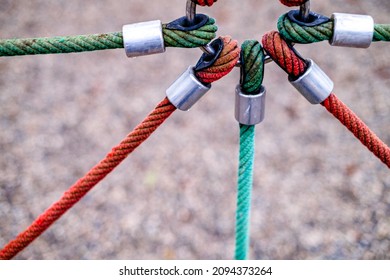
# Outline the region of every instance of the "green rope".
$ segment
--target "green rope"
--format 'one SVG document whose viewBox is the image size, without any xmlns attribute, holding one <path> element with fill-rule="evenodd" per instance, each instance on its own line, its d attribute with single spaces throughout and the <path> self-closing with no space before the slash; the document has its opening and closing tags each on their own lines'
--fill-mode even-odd
<svg viewBox="0 0 390 280">
<path fill-rule="evenodd" d="M 206 45 L 216 37 L 216 33 L 218 29 L 213 18 L 209 18 L 209 20 L 205 25 L 200 28 L 196 30 L 186 32 L 178 30 L 173 30 L 166 28 L 166 24 L 163 25 L 163 31 L 164 39 L 166 47 L 194 48 L 200 47 Z"/>
<path fill-rule="evenodd" d="M 247 259 L 249 250 L 249 242 L 250 236 L 249 232 L 252 190 L 253 184 L 253 170 L 255 150 L 255 125 L 248 126 L 240 124 L 240 147 L 238 179 L 237 196 L 236 226 L 235 257 L 236 260 L 243 260 Z M 250 95 L 256 94 L 260 91 L 263 79 L 264 71 L 264 54 L 263 49 L 259 42 L 250 40 L 252 41 L 245 41 L 242 47 L 241 55 L 242 63 L 242 78 L 241 85 L 244 92 Z"/>
<path fill-rule="evenodd" d="M 279 18 L 277 26 L 280 33 L 284 38 L 291 42 L 303 44 L 307 44 L 330 40 L 333 36 L 333 30 L 334 24 L 331 20 L 322 24 L 315 26 L 302 26 L 295 22 L 291 21 L 286 13 Z M 374 42 L 381 41 L 390 41 L 390 24 L 375 24 L 375 27 L 373 39 Z"/>
<path fill-rule="evenodd" d="M 59 37 L 43 38 L 17 39 L 0 39 L 0 56 L 9 56 L 30 55 L 47 54 L 70 53 L 123 48 L 123 37 L 121 32 L 112 32 L 112 33 L 85 35 Z M 206 45 L 216 37 L 217 27 L 214 19 L 210 18 L 208 22 L 203 26 L 196 30 L 185 32 L 177 30 L 167 30 L 164 23 L 163 27 L 163 35 L 166 47 L 194 48 Z"/>
</svg>

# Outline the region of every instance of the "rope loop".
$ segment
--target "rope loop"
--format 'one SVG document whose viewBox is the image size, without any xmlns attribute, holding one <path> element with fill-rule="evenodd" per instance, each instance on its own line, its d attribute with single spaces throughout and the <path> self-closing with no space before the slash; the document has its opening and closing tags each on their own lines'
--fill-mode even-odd
<svg viewBox="0 0 390 280">
<path fill-rule="evenodd" d="M 331 39 L 333 34 L 333 22 L 328 18 L 319 14 L 311 13 L 309 19 L 311 20 L 308 22 L 303 22 L 296 19 L 296 11 L 292 11 L 281 16 L 278 20 L 277 26 L 280 33 L 285 39 L 291 42 L 297 43 L 304 44 L 314 43 Z"/>
<path fill-rule="evenodd" d="M 277 31 L 272 31 L 265 34 L 262 39 L 263 46 L 265 50 L 272 59 L 287 73 L 293 77 L 298 77 L 303 74 L 306 70 L 308 66 L 306 62 L 290 44 L 285 40 L 282 37 Z"/>
<path fill-rule="evenodd" d="M 255 40 L 246 40 L 242 45 L 240 58 L 241 62 L 241 80 L 240 82 L 243 90 L 248 94 L 252 95 L 257 94 L 260 92 L 264 77 L 264 66 L 265 56 L 263 48 L 259 42 Z"/>
<path fill-rule="evenodd" d="M 163 33 L 165 45 L 167 47 L 192 48 L 195 48 L 203 46 L 208 44 L 216 37 L 216 33 L 218 29 L 215 19 L 209 17 L 201 14 L 197 14 L 193 24 L 189 24 L 186 17 L 183 17 L 176 20 L 167 24 L 163 24 Z"/>
<path fill-rule="evenodd" d="M 240 53 L 240 49 L 236 40 L 234 40 L 229 36 L 222 36 L 218 38 L 223 43 L 223 47 L 217 59 L 212 64 L 205 68 L 199 69 L 195 69 L 195 75 L 201 82 L 205 84 L 209 84 L 218 80 L 228 74 L 233 70 L 237 63 L 239 59 Z M 205 61 L 214 59 L 215 55 L 203 54 L 201 60 Z"/>
</svg>

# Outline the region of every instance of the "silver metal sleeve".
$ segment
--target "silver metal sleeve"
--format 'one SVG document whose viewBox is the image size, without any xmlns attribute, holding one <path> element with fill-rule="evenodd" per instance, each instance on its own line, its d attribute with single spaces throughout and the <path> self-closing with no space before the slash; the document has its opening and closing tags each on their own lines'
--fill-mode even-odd
<svg viewBox="0 0 390 280">
<path fill-rule="evenodd" d="M 329 97 L 333 90 L 334 84 L 332 80 L 311 60 L 309 60 L 309 66 L 305 73 L 302 76 L 295 80 L 290 77 L 289 78 L 290 83 L 312 104 L 320 104 Z"/>
<path fill-rule="evenodd" d="M 187 111 L 206 93 L 210 90 L 212 84 L 205 85 L 198 80 L 194 73 L 192 65 L 167 89 L 166 93 L 167 97 L 172 104 L 178 109 L 183 111 Z"/>
<path fill-rule="evenodd" d="M 165 47 L 163 35 L 162 24 L 160 20 L 155 20 L 157 21 L 153 21 L 124 25 L 122 29 L 124 46 L 127 57 L 135 57 L 161 53 L 165 52 Z"/>
<path fill-rule="evenodd" d="M 241 124 L 246 125 L 255 125 L 260 123 L 264 120 L 265 114 L 266 91 L 265 87 L 262 87 L 260 93 L 256 95 L 249 95 L 244 93 L 240 84 L 236 88 L 236 98 L 235 117 L 237 121 Z"/>
<path fill-rule="evenodd" d="M 339 13 L 335 13 L 331 16 L 334 22 L 334 28 L 333 37 L 330 41 L 330 44 L 333 46 L 352 47 L 357 48 L 368 48 L 371 44 L 373 40 L 374 30 L 374 21 L 371 16 L 363 15 L 349 14 Z"/>
</svg>

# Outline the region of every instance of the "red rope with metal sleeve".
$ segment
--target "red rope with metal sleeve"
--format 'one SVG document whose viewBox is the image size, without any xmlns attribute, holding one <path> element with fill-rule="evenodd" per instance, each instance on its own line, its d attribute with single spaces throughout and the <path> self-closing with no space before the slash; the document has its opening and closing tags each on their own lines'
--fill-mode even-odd
<svg viewBox="0 0 390 280">
<path fill-rule="evenodd" d="M 130 154 L 148 138 L 176 109 L 166 97 L 133 131 L 100 162 L 66 191 L 60 199 L 51 206 L 32 223 L 29 227 L 10 242 L 0 251 L 0 260 L 11 259 L 25 248 L 46 230 L 67 211 L 71 208 L 82 198 L 96 185 L 108 175 L 112 171 Z M 203 84 L 211 83 L 221 78 L 232 70 L 239 59 L 240 50 L 236 42 L 229 37 L 221 37 L 224 43 L 224 46 L 220 56 L 210 68 L 199 71 L 195 74 Z"/>
<path fill-rule="evenodd" d="M 309 0 L 279 0 L 282 4 L 288 6 L 288 7 L 297 6 L 303 5 L 304 3 L 308 1 Z"/>
<path fill-rule="evenodd" d="M 343 124 L 347 128 L 376 156 L 386 165 L 390 168 L 390 149 L 372 130 L 352 111 L 342 102 L 337 98 L 336 94 L 332 94 L 321 104 Z M 304 73 L 308 67 L 307 64 L 295 51 L 280 35 L 277 31 L 273 31 L 264 35 L 262 41 L 265 50 L 283 70 L 294 77 L 298 77 Z"/>
</svg>

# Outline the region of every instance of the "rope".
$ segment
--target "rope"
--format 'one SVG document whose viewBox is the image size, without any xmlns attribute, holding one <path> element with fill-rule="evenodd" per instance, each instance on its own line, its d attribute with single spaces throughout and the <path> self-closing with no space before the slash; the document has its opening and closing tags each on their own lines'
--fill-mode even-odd
<svg viewBox="0 0 390 280">
<path fill-rule="evenodd" d="M 238 176 L 237 197 L 236 225 L 235 260 L 243 260 L 248 259 L 250 235 L 250 222 L 251 202 L 253 183 L 253 170 L 255 150 L 255 125 L 248 126 L 240 124 L 240 141 L 239 164 Z M 242 64 L 242 71 L 243 75 L 241 83 L 242 88 L 248 95 L 256 94 L 260 91 L 264 74 L 264 54 L 263 49 L 259 42 L 250 40 L 252 41 L 245 41 L 242 46 L 241 56 Z"/>
<path fill-rule="evenodd" d="M 302 25 L 297 22 L 292 21 L 286 13 L 279 18 L 277 26 L 280 33 L 285 39 L 291 42 L 303 44 L 307 44 L 330 40 L 333 36 L 334 28 L 334 23 L 331 19 L 327 22 L 314 26 L 308 26 Z M 374 42 L 383 41 L 390 41 L 390 24 L 375 24 L 373 39 Z"/>
<path fill-rule="evenodd" d="M 376 156 L 386 165 L 390 168 L 390 148 L 371 131 L 364 122 L 333 94 L 321 104 L 331 113 L 348 129 Z M 263 46 L 266 51 L 284 71 L 293 76 L 298 77 L 306 71 L 307 65 L 305 61 L 296 54 L 295 50 L 284 41 L 278 32 L 274 31 L 266 34 L 263 38 Z"/>
<path fill-rule="evenodd" d="M 141 124 L 136 127 L 118 146 L 114 147 L 110 153 L 99 163 L 65 192 L 61 198 L 51 206 L 42 214 L 24 231 L 0 250 L 0 260 L 11 259 L 26 247 L 46 230 L 67 211 L 73 206 L 112 171 L 131 153 L 147 139 L 176 109 L 166 97 L 144 120 Z M 233 56 L 228 52 L 235 52 L 235 48 L 231 48 L 234 43 L 229 37 L 224 37 L 224 42 L 228 41 L 230 43 L 224 46 L 222 53 L 225 54 L 217 59 L 215 64 L 226 65 L 219 60 L 224 60 L 228 57 Z M 228 71 L 223 67 L 213 67 L 215 71 L 219 70 L 225 73 L 229 73 L 234 67 L 234 66 Z M 223 76 L 216 75 L 214 79 L 208 77 L 207 82 L 213 82 Z M 202 78 L 199 78 L 201 82 L 206 83 Z M 235 59 L 238 61 L 238 54 Z"/>
<path fill-rule="evenodd" d="M 165 45 L 167 47 L 194 48 L 195 48 L 207 45 L 208 43 L 216 37 L 216 33 L 218 29 L 216 22 L 213 18 L 209 18 L 207 24 L 196 30 L 190 31 L 186 31 L 174 30 L 166 28 L 167 23 L 163 25 L 163 33 Z"/>
<path fill-rule="evenodd" d="M 303 4 L 309 0 L 280 0 L 281 3 L 285 5 L 290 7 L 295 6 L 299 6 Z"/>
<path fill-rule="evenodd" d="M 253 183 L 253 171 L 255 148 L 255 126 L 240 125 L 240 140 L 238 185 L 237 200 L 236 224 L 235 255 L 235 260 L 245 260 L 248 258 L 250 237 L 250 221 L 251 203 Z"/>
<path fill-rule="evenodd" d="M 366 124 L 362 121 L 341 101 L 333 94 L 321 104 L 332 114 L 345 126 L 372 152 L 386 165 L 390 168 L 390 148 L 370 130 Z"/>
<path fill-rule="evenodd" d="M 240 49 L 236 40 L 232 40 L 231 36 L 224 36 L 219 38 L 223 39 L 224 47 L 220 55 L 218 60 L 210 67 L 196 72 L 195 74 L 203 83 L 208 84 L 216 81 L 220 79 L 232 71 L 237 64 L 240 54 Z"/>
<path fill-rule="evenodd" d="M 72 207 L 98 183 L 104 178 L 153 133 L 176 109 L 169 101 L 168 99 L 164 99 L 149 115 L 146 119 L 129 134 L 118 146 L 114 147 L 110 153 L 99 163 L 88 172 L 84 177 L 80 179 L 64 193 L 62 197 L 34 221 L 25 231 L 20 234 L 0 251 L 0 259 L 10 259 L 30 244 L 35 239 L 39 236 L 67 211 Z"/>
<path fill-rule="evenodd" d="M 123 39 L 122 32 L 114 32 L 110 33 L 59 37 L 54 37 L 19 39 L 0 39 L 0 56 L 14 56 L 27 55 L 52 54 L 82 52 L 102 50 L 123 48 Z M 166 48 L 167 47 L 196 48 L 206 45 L 216 37 L 217 27 L 214 19 L 210 18 L 206 24 L 195 30 L 189 31 L 174 30 L 166 28 L 167 24 L 163 24 L 163 35 Z"/>
<path fill-rule="evenodd" d="M 193 0 L 193 3 L 194 1 L 197 5 L 204 6 L 211 6 L 216 2 L 218 1 L 216 0 Z"/>
</svg>

